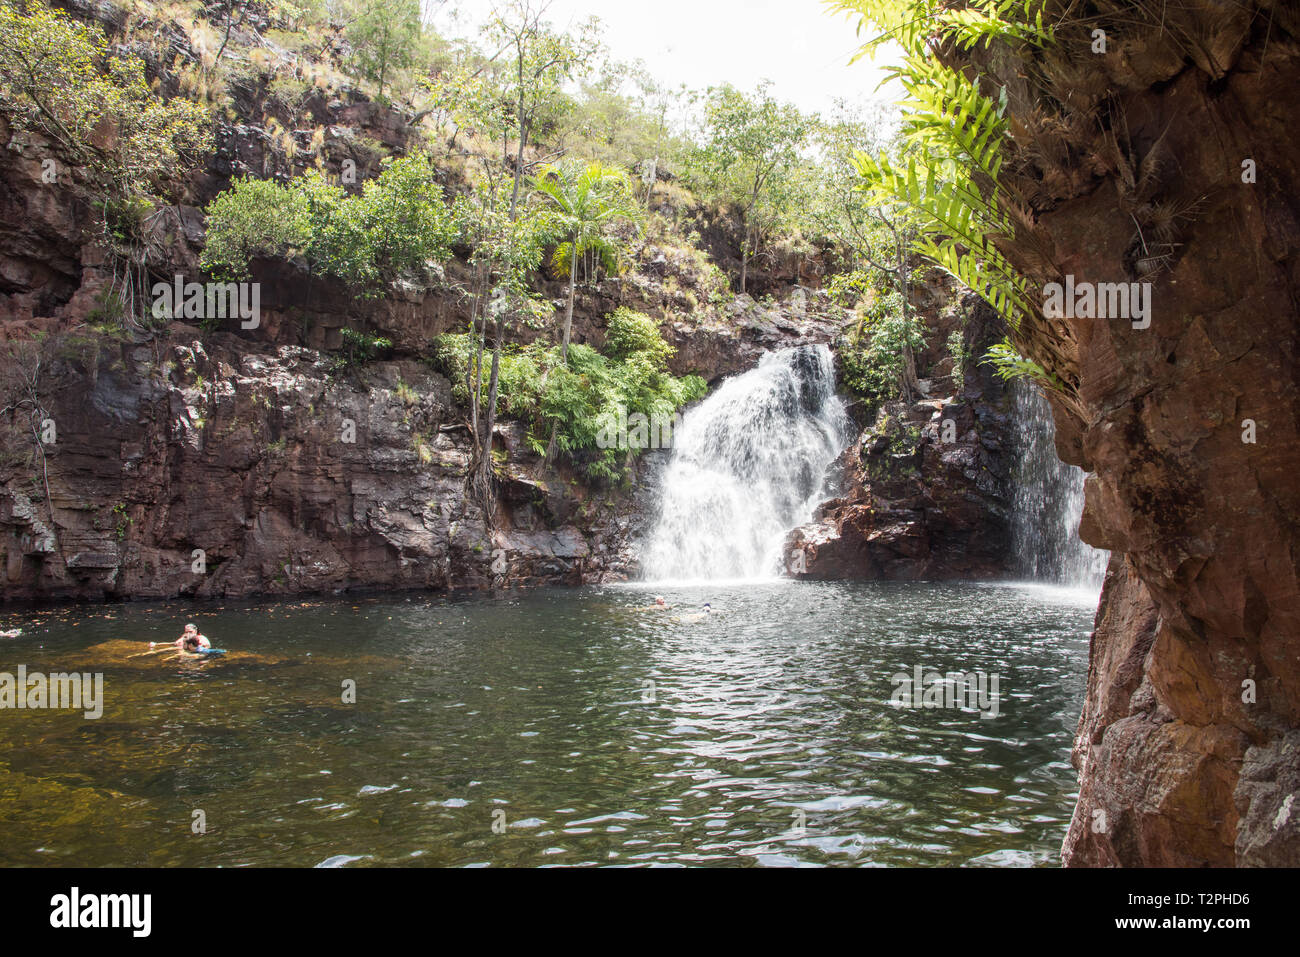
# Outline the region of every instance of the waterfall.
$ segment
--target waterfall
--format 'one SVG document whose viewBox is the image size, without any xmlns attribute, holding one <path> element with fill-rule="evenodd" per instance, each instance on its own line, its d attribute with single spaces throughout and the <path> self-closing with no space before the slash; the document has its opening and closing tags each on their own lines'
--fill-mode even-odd
<svg viewBox="0 0 1300 957">
<path fill-rule="evenodd" d="M 1062 463 L 1055 453 L 1055 430 L 1050 406 L 1034 386 L 1021 381 L 1014 387 L 1018 458 L 1012 528 L 1012 542 L 1017 574 L 1029 580 L 1099 590 L 1105 573 L 1109 553 L 1092 548 L 1077 537 L 1084 501 L 1084 473 L 1079 468 Z"/>
<path fill-rule="evenodd" d="M 643 569 L 647 580 L 766 579 L 781 575 L 783 543 L 789 530 L 810 520 L 817 505 L 834 493 L 826 487 L 828 470 L 848 442 L 848 420 L 843 403 L 835 393 L 835 373 L 830 349 L 823 345 L 798 347 L 765 354 L 755 369 L 724 382 L 709 398 L 688 413 L 673 437 L 672 453 L 664 476 L 658 518 L 643 553 Z"/>
</svg>

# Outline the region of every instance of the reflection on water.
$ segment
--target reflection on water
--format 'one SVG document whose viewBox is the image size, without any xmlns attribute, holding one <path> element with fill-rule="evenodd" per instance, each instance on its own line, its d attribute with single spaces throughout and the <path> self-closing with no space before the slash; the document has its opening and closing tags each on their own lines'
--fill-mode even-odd
<svg viewBox="0 0 1300 957">
<path fill-rule="evenodd" d="M 1082 692 L 1093 608 L 1071 593 L 987 585 L 776 583 L 662 591 L 672 608 L 650 611 L 653 593 L 637 587 L 563 590 L 459 601 L 439 597 L 245 606 L 110 606 L 22 616 L 23 637 L 0 644 L 0 671 L 103 671 L 104 715 L 96 722 L 71 712 L 0 710 L 0 863 L 7 865 L 439 865 L 654 864 L 863 865 L 1054 864 L 1072 807 L 1075 777 L 1067 759 Z M 999 674 L 999 717 L 985 721 L 975 711 L 897 709 L 888 705 L 892 675 L 918 667 Z M 201 663 L 137 655 L 143 641 L 173 638 L 191 618 L 229 657 Z M 203 811 L 207 833 L 193 834 L 194 811 Z M 343 702 L 345 682 L 355 682 L 356 704 Z"/>
</svg>

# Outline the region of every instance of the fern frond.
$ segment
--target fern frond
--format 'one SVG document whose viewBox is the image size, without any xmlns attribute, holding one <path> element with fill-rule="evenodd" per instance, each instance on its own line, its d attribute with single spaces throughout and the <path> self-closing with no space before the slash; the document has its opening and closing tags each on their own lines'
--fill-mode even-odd
<svg viewBox="0 0 1300 957">
<path fill-rule="evenodd" d="M 883 31 L 863 49 L 875 48 L 888 36 L 904 46 L 904 62 L 885 71 L 905 90 L 903 137 L 910 154 L 904 163 L 859 154 L 855 162 L 865 190 L 881 203 L 906 209 L 919 232 L 910 249 L 936 264 L 985 299 L 1014 330 L 1032 310 L 1027 282 L 995 246 L 995 240 L 1012 238 L 1025 203 L 1017 194 L 1004 195 L 1001 177 L 1009 129 L 1006 88 L 991 96 L 984 92 L 983 80 L 947 66 L 932 52 L 945 46 L 967 49 L 995 42 L 1043 46 L 1054 42 L 1054 28 L 1043 21 L 1044 0 L 971 0 L 959 5 L 940 0 L 829 0 L 832 10 L 861 15 L 863 26 L 874 25 Z"/>
</svg>

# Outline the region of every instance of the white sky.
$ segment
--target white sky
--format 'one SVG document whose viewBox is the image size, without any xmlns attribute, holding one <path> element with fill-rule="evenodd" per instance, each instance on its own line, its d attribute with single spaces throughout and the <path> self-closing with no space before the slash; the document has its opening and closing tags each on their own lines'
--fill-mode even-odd
<svg viewBox="0 0 1300 957">
<path fill-rule="evenodd" d="M 809 111 L 828 111 L 835 96 L 854 101 L 897 98 L 885 91 L 875 92 L 882 75 L 866 58 L 850 68 L 847 63 L 858 47 L 855 20 L 829 15 L 820 0 L 553 0 L 546 17 L 558 28 L 580 23 L 593 14 L 602 20 L 604 41 L 617 60 L 643 60 L 653 76 L 675 88 L 681 82 L 696 90 L 725 81 L 750 91 L 764 78 L 773 81 L 772 94 Z M 492 6 L 492 0 L 451 0 L 434 19 L 435 28 L 463 35 L 471 30 L 452 28 L 449 10 L 470 23 L 479 24 Z"/>
</svg>

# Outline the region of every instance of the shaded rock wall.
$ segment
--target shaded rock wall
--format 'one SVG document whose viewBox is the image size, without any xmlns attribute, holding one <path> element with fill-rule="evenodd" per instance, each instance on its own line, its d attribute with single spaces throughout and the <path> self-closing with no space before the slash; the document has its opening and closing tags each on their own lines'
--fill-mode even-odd
<svg viewBox="0 0 1300 957">
<path fill-rule="evenodd" d="M 57 439 L 37 455 L 31 433 L 0 429 L 4 479 L 0 487 L 0 586 L 6 599 L 215 597 L 373 589 L 481 587 L 573 581 L 598 573 L 618 574 L 622 493 L 595 495 L 554 475 L 551 488 L 531 479 L 539 464 L 513 426 L 502 428 L 500 441 L 509 458 L 498 514 L 490 527 L 464 490 L 471 443 L 452 402 L 449 382 L 413 359 L 373 363 L 352 374 L 333 375 L 326 356 L 294 345 L 256 350 L 226 335 L 201 343 L 197 330 L 175 327 L 167 344 L 123 345 L 118 354 L 94 347 L 51 357 L 42 394 L 45 413 L 57 424 Z M 43 467 L 49 476 L 49 501 L 39 477 Z"/>
</svg>

